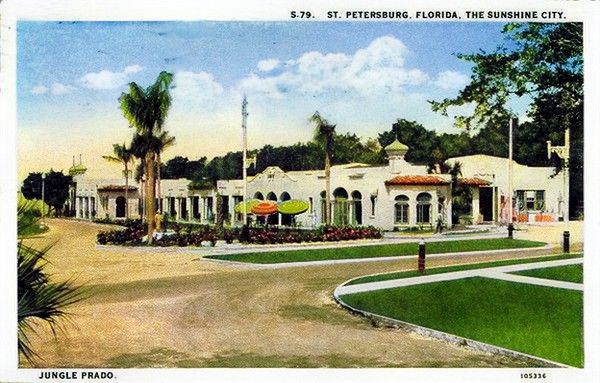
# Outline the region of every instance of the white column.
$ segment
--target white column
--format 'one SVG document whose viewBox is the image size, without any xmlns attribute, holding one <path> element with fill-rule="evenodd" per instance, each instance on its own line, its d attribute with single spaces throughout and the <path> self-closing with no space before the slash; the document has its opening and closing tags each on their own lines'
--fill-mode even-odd
<svg viewBox="0 0 600 383">
<path fill-rule="evenodd" d="M 432 194 L 431 210 L 432 214 L 430 218 L 431 218 L 431 222 L 430 222 L 433 226 L 435 228 L 437 224 L 437 220 L 440 212 L 439 211 L 439 207 L 437 191 L 434 191 Z"/>
<path fill-rule="evenodd" d="M 414 198 L 409 201 L 409 225 L 412 226 L 416 226 L 417 224 L 417 203 L 416 198 Z"/>
<path fill-rule="evenodd" d="M 451 228 L 452 226 L 452 208 L 453 210 L 451 191 L 450 192 L 448 196 L 447 195 L 445 200 L 446 218 L 446 222 L 447 228 Z"/>
<path fill-rule="evenodd" d="M 235 220 L 234 213 L 234 197 L 232 196 L 228 196 L 228 205 L 229 223 L 232 227 L 233 225 Z"/>
<path fill-rule="evenodd" d="M 472 218 L 473 224 L 475 224 L 479 223 L 480 207 L 479 187 L 473 187 L 472 189 L 471 187 L 472 197 Z"/>
</svg>

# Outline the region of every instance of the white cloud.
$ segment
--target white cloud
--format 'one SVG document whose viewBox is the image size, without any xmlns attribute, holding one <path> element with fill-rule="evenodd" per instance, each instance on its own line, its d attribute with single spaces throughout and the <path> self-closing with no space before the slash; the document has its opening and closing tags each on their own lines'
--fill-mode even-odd
<svg viewBox="0 0 600 383">
<path fill-rule="evenodd" d="M 224 92 L 223 86 L 215 80 L 212 74 L 205 72 L 200 72 L 183 71 L 175 73 L 173 96 L 177 98 L 183 99 L 194 102 L 200 100 L 210 100 Z"/>
<path fill-rule="evenodd" d="M 114 72 L 107 70 L 103 70 L 99 72 L 91 72 L 86 74 L 79 79 L 83 86 L 92 89 L 114 89 L 126 84 L 129 80 L 129 75 L 132 74 L 137 73 L 143 69 L 143 67 L 136 65 L 132 65 L 126 67 L 122 72 Z"/>
<path fill-rule="evenodd" d="M 124 70 L 123 72 L 126 74 L 132 74 L 137 73 L 143 70 L 143 67 L 136 64 L 136 65 L 127 66 Z"/>
<path fill-rule="evenodd" d="M 239 85 L 240 91 L 250 93 L 257 92 L 276 98 L 281 98 L 284 94 L 295 93 L 310 95 L 318 95 L 328 92 L 352 92 L 362 96 L 366 96 L 385 93 L 402 92 L 406 86 L 420 84 L 428 80 L 428 76 L 419 69 L 407 69 L 404 65 L 408 49 L 401 41 L 391 36 L 383 36 L 372 41 L 368 47 L 358 50 L 352 55 L 341 53 L 323 53 L 315 51 L 305 53 L 295 60 L 289 60 L 285 62 L 284 71 L 277 75 L 266 75 L 262 76 L 252 73 L 242 80 Z M 264 60 L 259 63 L 259 68 L 267 69 L 269 65 Z"/>
<path fill-rule="evenodd" d="M 271 71 L 277 67 L 278 65 L 279 67 L 280 61 L 277 59 L 265 59 L 267 60 L 262 60 L 258 62 L 257 67 L 260 71 L 267 72 Z"/>
<path fill-rule="evenodd" d="M 41 94 L 47 93 L 49 89 L 47 87 L 43 86 L 36 86 L 31 89 L 31 93 L 36 95 Z"/>
<path fill-rule="evenodd" d="M 74 87 L 60 83 L 56 82 L 52 84 L 51 91 L 53 95 L 60 95 L 70 93 L 74 88 Z"/>
<path fill-rule="evenodd" d="M 459 72 L 449 70 L 438 73 L 436 80 L 434 82 L 435 85 L 443 89 L 459 89 L 465 86 L 469 82 L 469 77 Z"/>
</svg>

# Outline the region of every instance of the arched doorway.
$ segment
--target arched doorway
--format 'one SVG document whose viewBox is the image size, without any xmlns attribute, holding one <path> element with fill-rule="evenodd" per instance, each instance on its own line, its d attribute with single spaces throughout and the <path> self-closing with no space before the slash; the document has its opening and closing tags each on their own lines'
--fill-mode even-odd
<svg viewBox="0 0 600 383">
<path fill-rule="evenodd" d="M 121 196 L 120 196 L 118 197 L 117 197 L 115 202 L 116 204 L 116 218 L 123 218 L 125 217 L 126 207 L 126 201 L 125 197 Z"/>
<path fill-rule="evenodd" d="M 278 213 L 276 214 L 272 214 L 268 216 L 267 217 L 267 224 L 272 225 L 278 225 L 279 223 L 279 215 Z M 277 197 L 274 192 L 269 192 L 266 197 L 267 200 L 277 202 Z"/>
<path fill-rule="evenodd" d="M 293 220 L 293 216 L 288 214 L 281 214 L 281 224 L 286 226 L 290 226 L 291 225 Z M 287 192 L 283 192 L 280 196 L 279 201 L 281 202 L 286 201 L 291 199 L 291 195 Z"/>
<path fill-rule="evenodd" d="M 362 225 L 362 194 L 358 191 L 354 190 L 351 195 L 352 199 L 352 222 L 350 222 L 354 225 Z"/>
<path fill-rule="evenodd" d="M 334 225 L 339 226 L 344 226 L 349 224 L 350 220 L 348 195 L 347 191 L 343 188 L 336 188 L 333 193 L 333 221 Z"/>
</svg>

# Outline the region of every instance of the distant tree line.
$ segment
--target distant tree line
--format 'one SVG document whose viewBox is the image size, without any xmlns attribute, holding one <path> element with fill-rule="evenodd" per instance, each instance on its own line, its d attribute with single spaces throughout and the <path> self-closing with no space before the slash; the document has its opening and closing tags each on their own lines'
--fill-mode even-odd
<svg viewBox="0 0 600 383">
<path fill-rule="evenodd" d="M 379 133 L 377 137 L 372 137 L 365 140 L 352 133 L 334 134 L 334 152 L 332 160 L 334 165 L 356 162 L 374 165 L 381 165 L 387 163 L 384 148 L 396 139 L 410 147 L 406 157 L 407 161 L 431 166 L 444 163 L 448 158 L 476 154 L 484 154 L 502 157 L 508 157 L 508 119 L 498 127 L 485 127 L 476 133 L 464 131 L 455 134 L 441 133 L 427 129 L 417 122 L 399 118 L 389 130 Z M 183 156 L 177 156 L 161 164 L 161 174 L 164 179 L 185 178 L 198 183 L 204 182 L 209 186 L 220 179 L 240 179 L 242 175 L 242 151 L 236 151 L 208 160 L 205 156 L 193 161 Z M 324 169 L 324 149 L 316 143 L 309 142 L 277 147 L 266 145 L 252 153 L 257 155 L 256 167 L 249 169 L 248 174 L 253 175 L 262 171 L 269 166 L 277 166 L 286 171 Z M 531 166 L 550 166 L 547 156 L 546 141 L 550 139 L 560 143 L 560 137 L 537 124 L 527 122 L 520 125 L 514 132 L 514 158 L 517 162 Z"/>
</svg>

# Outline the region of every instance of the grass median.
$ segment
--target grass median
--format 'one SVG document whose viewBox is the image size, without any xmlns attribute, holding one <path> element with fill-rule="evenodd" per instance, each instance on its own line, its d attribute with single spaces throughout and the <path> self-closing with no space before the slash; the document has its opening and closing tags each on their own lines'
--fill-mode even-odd
<svg viewBox="0 0 600 383">
<path fill-rule="evenodd" d="M 450 272 L 470 270 L 483 268 L 521 264 L 576 258 L 580 258 L 583 254 L 579 253 L 577 254 L 566 254 L 554 256 L 547 256 L 530 258 L 514 259 L 489 262 L 484 262 L 462 265 L 439 267 L 426 269 L 424 273 L 419 273 L 416 269 L 412 270 L 370 275 L 353 279 L 344 284 L 351 285 L 382 281 L 431 275 Z M 582 269 L 582 264 L 578 266 Z"/>
<path fill-rule="evenodd" d="M 510 282 L 479 277 L 345 295 L 341 297 L 344 302 L 358 309 L 471 339 L 522 352 L 577 367 L 583 367 L 583 294 L 579 291 Z"/>
<path fill-rule="evenodd" d="M 583 265 L 567 265 L 565 266 L 560 266 L 529 270 L 525 270 L 511 273 L 514 274 L 538 278 L 556 280 L 577 283 L 583 283 Z"/>
<path fill-rule="evenodd" d="M 418 251 L 418 242 L 409 243 L 363 246 L 344 247 L 321 249 L 308 249 L 237 254 L 217 255 L 207 256 L 207 258 L 250 263 L 268 264 L 277 263 L 302 262 L 349 259 L 372 258 L 416 255 Z M 542 242 L 502 238 L 493 239 L 461 240 L 449 241 L 427 242 L 426 246 L 428 254 L 432 254 L 479 251 L 540 247 L 546 244 Z"/>
</svg>

